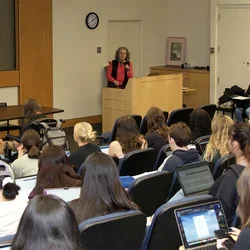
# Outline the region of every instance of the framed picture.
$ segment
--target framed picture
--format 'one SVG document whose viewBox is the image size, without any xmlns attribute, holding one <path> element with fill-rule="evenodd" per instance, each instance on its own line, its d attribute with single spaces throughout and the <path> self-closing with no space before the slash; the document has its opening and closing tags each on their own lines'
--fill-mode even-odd
<svg viewBox="0 0 250 250">
<path fill-rule="evenodd" d="M 168 38 L 167 49 L 167 65 L 176 66 L 180 66 L 185 63 L 186 42 L 186 38 L 184 37 L 170 37 Z"/>
</svg>

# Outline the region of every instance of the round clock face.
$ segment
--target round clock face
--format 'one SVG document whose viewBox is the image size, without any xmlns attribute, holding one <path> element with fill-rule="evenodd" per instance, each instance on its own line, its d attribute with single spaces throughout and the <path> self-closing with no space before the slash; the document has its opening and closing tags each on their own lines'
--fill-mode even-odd
<svg viewBox="0 0 250 250">
<path fill-rule="evenodd" d="M 93 12 L 92 12 L 88 14 L 86 18 L 86 24 L 89 29 L 94 29 L 98 26 L 99 22 L 99 18 L 97 14 Z"/>
</svg>

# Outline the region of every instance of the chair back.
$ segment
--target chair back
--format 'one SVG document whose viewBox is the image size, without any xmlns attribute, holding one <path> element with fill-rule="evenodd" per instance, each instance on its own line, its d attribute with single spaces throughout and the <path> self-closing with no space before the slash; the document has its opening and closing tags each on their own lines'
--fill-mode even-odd
<svg viewBox="0 0 250 250">
<path fill-rule="evenodd" d="M 160 151 L 158 153 L 155 163 L 154 168 L 156 170 L 160 167 L 163 162 L 168 155 L 166 154 L 169 152 L 171 152 L 171 148 L 170 148 L 169 144 L 165 145 L 160 149 Z"/>
<path fill-rule="evenodd" d="M 210 113 L 208 114 L 212 117 L 210 118 L 213 119 L 215 112 L 217 108 L 218 107 L 214 104 L 207 104 L 209 105 L 204 105 L 200 107 L 200 109 L 204 109 L 207 113 Z"/>
<path fill-rule="evenodd" d="M 207 136 L 203 136 L 196 139 L 194 143 L 195 143 L 196 148 L 201 156 L 204 154 L 206 147 L 209 141 L 211 135 L 205 135 Z"/>
<path fill-rule="evenodd" d="M 165 204 L 158 208 L 154 215 L 154 217 L 143 243 L 142 250 L 174 250 L 179 249 L 182 244 L 178 228 L 175 217 L 174 210 L 179 208 L 196 205 L 205 203 L 216 200 L 212 196 L 206 195 L 200 196 L 195 196 L 183 199 L 178 201 L 172 202 Z"/>
<path fill-rule="evenodd" d="M 79 229 L 81 234 L 81 241 L 83 245 L 83 249 L 100 250 L 108 250 L 112 249 L 121 250 L 136 249 L 140 249 L 141 244 L 145 234 L 146 220 L 146 216 L 139 211 L 134 211 L 118 212 L 101 216 L 86 220 L 79 225 Z"/>
<path fill-rule="evenodd" d="M 167 126 L 170 126 L 175 123 L 179 122 L 183 122 L 187 124 L 188 126 L 189 122 L 189 117 L 191 113 L 194 109 L 192 108 L 179 108 L 181 109 L 177 109 L 171 112 L 169 117 L 167 121 Z"/>
<path fill-rule="evenodd" d="M 120 176 L 124 176 L 129 175 L 127 176 L 132 176 L 147 172 L 150 172 L 154 170 L 154 164 L 157 156 L 157 152 L 155 149 L 151 148 L 146 148 L 148 149 L 144 149 L 136 150 L 125 155 L 121 161 L 119 165 L 119 170 Z"/>
<path fill-rule="evenodd" d="M 230 154 L 220 158 L 217 162 L 214 167 L 213 174 L 214 180 L 218 179 L 221 176 L 225 169 L 226 169 L 231 165 L 235 164 L 236 163 L 236 159 L 234 155 Z"/>
<path fill-rule="evenodd" d="M 146 175 L 138 178 L 134 180 L 134 181 L 129 188 L 128 192 L 133 200 L 138 206 L 141 211 L 147 216 L 152 216 L 155 212 L 157 208 L 166 203 L 168 195 L 171 185 L 173 177 L 172 173 L 163 171 L 165 172 L 158 172 Z"/>
<path fill-rule="evenodd" d="M 139 130 L 139 133 L 143 135 L 146 135 L 147 131 L 148 133 L 147 124 L 147 120 L 146 116 L 144 116 L 141 123 Z M 167 121 L 169 113 L 167 111 L 163 111 L 164 117 L 165 117 L 165 121 Z"/>
</svg>

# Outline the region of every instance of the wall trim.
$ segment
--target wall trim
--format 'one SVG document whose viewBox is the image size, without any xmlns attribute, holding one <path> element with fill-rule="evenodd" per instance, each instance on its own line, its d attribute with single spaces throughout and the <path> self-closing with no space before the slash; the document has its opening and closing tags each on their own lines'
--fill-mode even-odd
<svg viewBox="0 0 250 250">
<path fill-rule="evenodd" d="M 81 122 L 87 122 L 91 124 L 101 123 L 102 121 L 102 115 L 94 115 L 96 116 L 80 117 L 81 118 L 66 119 L 65 123 L 63 123 L 63 128 L 74 127 L 75 124 Z"/>
</svg>

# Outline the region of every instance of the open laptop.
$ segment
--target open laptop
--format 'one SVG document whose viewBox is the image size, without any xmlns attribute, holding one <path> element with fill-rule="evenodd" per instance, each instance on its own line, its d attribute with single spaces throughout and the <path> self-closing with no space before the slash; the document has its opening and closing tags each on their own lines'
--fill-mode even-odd
<svg viewBox="0 0 250 250">
<path fill-rule="evenodd" d="M 20 188 L 19 193 L 19 198 L 24 199 L 22 200 L 28 201 L 28 197 L 30 193 L 36 185 L 37 175 L 31 175 L 33 176 L 29 176 L 20 178 L 16 178 L 15 180 L 16 186 L 17 184 Z"/>
<path fill-rule="evenodd" d="M 175 168 L 176 174 L 182 189 L 185 196 L 190 196 L 204 194 L 208 194 L 209 188 L 213 185 L 214 181 L 213 177 L 210 170 L 209 163 L 205 161 L 200 161 L 202 162 L 198 162 L 181 166 Z"/>
<path fill-rule="evenodd" d="M 222 206 L 220 201 L 214 201 L 212 202 L 206 203 L 177 209 L 174 211 L 176 220 L 178 225 L 179 231 L 183 245 L 187 250 L 198 249 L 216 249 L 216 238 L 214 234 L 214 230 L 225 229 L 228 231 L 228 227 Z"/>
<path fill-rule="evenodd" d="M 103 153 L 108 154 L 109 148 L 109 144 L 105 144 L 107 145 L 101 145 L 100 148 Z"/>
<path fill-rule="evenodd" d="M 44 195 L 53 195 L 57 196 L 66 202 L 69 202 L 75 199 L 78 199 L 80 196 L 81 187 L 66 187 L 62 188 L 52 188 L 44 189 Z"/>
</svg>

